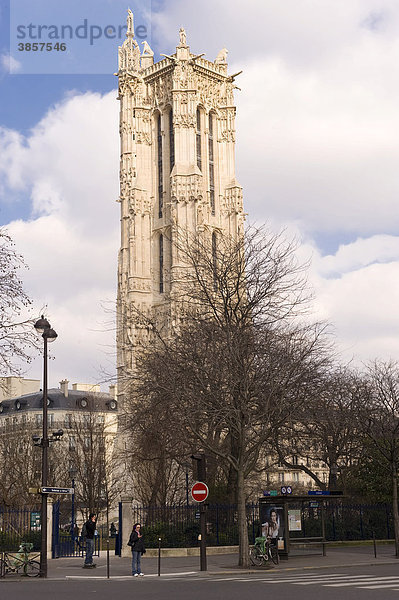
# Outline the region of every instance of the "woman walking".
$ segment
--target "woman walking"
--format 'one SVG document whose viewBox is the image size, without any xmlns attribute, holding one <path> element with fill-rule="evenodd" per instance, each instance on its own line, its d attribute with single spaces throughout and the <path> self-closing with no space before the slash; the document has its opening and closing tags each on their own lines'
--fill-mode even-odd
<svg viewBox="0 0 399 600">
<path fill-rule="evenodd" d="M 136 523 L 133 527 L 129 540 L 128 545 L 131 546 L 132 554 L 132 576 L 138 577 L 145 575 L 141 571 L 141 555 L 145 553 L 145 549 L 143 536 L 141 533 L 141 523 Z"/>
</svg>

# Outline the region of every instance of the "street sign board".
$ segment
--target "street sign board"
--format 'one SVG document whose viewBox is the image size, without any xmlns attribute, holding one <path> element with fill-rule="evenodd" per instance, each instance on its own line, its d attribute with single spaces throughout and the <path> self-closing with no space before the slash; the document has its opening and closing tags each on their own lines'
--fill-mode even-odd
<svg viewBox="0 0 399 600">
<path fill-rule="evenodd" d="M 191 495 L 193 499 L 197 502 L 202 502 L 206 500 L 208 496 L 209 492 L 209 490 L 206 484 L 202 482 L 197 482 L 192 486 L 191 491 Z"/>
<path fill-rule="evenodd" d="M 291 486 L 282 486 L 281 489 L 281 494 L 284 495 L 288 495 L 292 494 L 292 490 Z"/>
<path fill-rule="evenodd" d="M 277 496 L 278 494 L 277 490 L 271 490 L 270 492 L 270 496 Z"/>
<path fill-rule="evenodd" d="M 41 487 L 40 489 L 40 493 L 45 494 L 73 494 L 74 492 L 74 488 L 70 488 L 50 487 Z"/>
</svg>

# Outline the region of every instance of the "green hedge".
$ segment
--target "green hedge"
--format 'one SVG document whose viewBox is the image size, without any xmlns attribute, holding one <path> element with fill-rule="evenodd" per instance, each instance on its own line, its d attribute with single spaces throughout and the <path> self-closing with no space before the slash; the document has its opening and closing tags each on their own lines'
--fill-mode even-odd
<svg viewBox="0 0 399 600">
<path fill-rule="evenodd" d="M 36 532 L 33 531 L 25 532 L 22 536 L 14 535 L 0 531 L 0 551 L 17 552 L 21 542 L 27 542 L 33 544 L 33 551 L 40 551 L 41 539 L 41 535 L 40 531 Z"/>
</svg>

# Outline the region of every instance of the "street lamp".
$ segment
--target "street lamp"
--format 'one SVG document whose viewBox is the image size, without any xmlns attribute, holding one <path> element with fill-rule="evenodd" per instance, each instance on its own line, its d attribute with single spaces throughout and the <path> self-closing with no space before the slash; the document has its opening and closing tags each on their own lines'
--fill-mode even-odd
<svg viewBox="0 0 399 600">
<path fill-rule="evenodd" d="M 335 491 L 337 488 L 337 482 L 338 470 L 339 472 L 338 466 L 336 462 L 333 462 L 330 467 L 329 484 L 329 485 L 328 489 L 331 490 Z"/>
<path fill-rule="evenodd" d="M 47 405 L 48 401 L 47 394 L 48 389 L 47 372 L 47 347 L 48 343 L 52 342 L 57 338 L 57 334 L 51 327 L 49 322 L 43 316 L 36 322 L 34 326 L 37 332 L 43 337 L 44 343 L 43 359 L 44 363 L 43 368 L 43 394 L 42 417 L 42 438 L 40 443 L 42 450 L 42 488 L 47 486 L 48 466 L 48 446 L 49 448 Z M 41 539 L 40 562 L 40 571 L 39 576 L 43 578 L 47 578 L 47 494 L 42 492 L 41 509 Z"/>
<path fill-rule="evenodd" d="M 69 470 L 69 474 L 72 481 L 72 485 L 71 506 L 71 528 L 70 530 L 71 540 L 74 547 L 75 531 L 75 478 L 77 474 L 77 470 L 73 467 L 72 466 Z"/>
</svg>

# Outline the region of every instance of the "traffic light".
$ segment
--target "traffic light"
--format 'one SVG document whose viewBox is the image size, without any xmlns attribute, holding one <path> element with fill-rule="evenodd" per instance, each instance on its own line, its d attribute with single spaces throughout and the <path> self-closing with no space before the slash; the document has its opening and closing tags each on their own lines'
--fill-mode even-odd
<svg viewBox="0 0 399 600">
<path fill-rule="evenodd" d="M 206 478 L 206 459 L 205 454 L 201 453 L 193 454 L 191 457 L 193 461 L 193 473 L 196 474 L 196 479 L 199 481 L 205 482 Z"/>
</svg>

